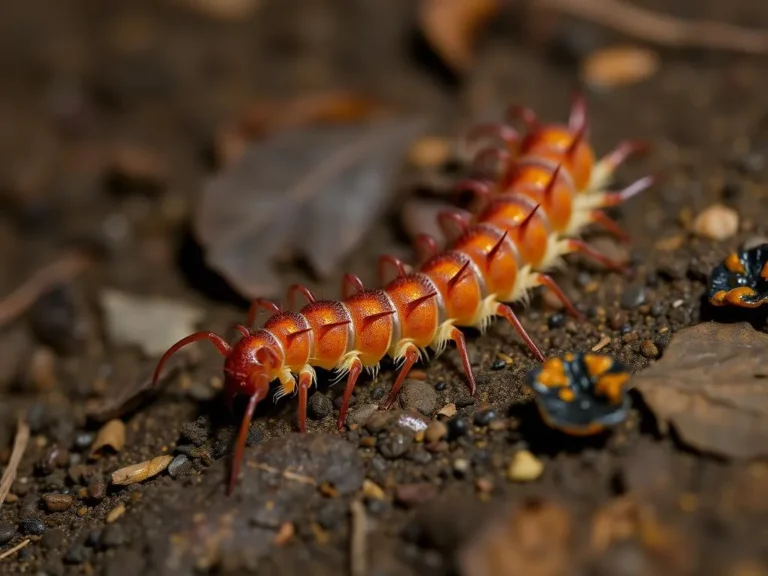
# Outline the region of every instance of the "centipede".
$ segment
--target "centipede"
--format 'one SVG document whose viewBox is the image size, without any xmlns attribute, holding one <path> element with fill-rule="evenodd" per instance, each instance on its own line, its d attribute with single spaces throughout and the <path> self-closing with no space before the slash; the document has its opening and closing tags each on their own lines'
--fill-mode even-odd
<svg viewBox="0 0 768 576">
<path fill-rule="evenodd" d="M 608 259 L 579 238 L 567 236 L 583 218 L 575 199 L 587 189 L 580 189 L 571 175 L 573 165 L 558 161 L 553 150 L 563 143 L 556 129 L 536 138 L 555 143 L 536 149 L 535 139 L 517 148 L 515 166 L 538 149 L 545 151 L 539 158 L 547 167 L 533 165 L 528 176 L 510 180 L 503 191 L 489 195 L 487 205 L 476 213 L 451 208 L 440 213 L 437 219 L 446 238 L 442 249 L 431 235 L 422 234 L 414 240 L 418 263 L 412 267 L 392 255 L 382 255 L 378 262 L 379 288 L 367 288 L 357 275 L 346 273 L 341 280 L 341 300 L 321 300 L 307 287 L 296 283 L 288 289 L 286 310 L 267 298 L 253 300 L 245 323 L 233 326 L 242 336 L 232 344 L 213 331 L 199 331 L 176 342 L 159 360 L 153 377 L 155 385 L 167 360 L 180 349 L 195 342 L 208 340 L 224 358 L 224 400 L 231 413 L 236 397 L 245 396 L 248 400 L 239 428 L 227 494 L 231 494 L 237 482 L 247 436 L 257 404 L 268 397 L 273 382 L 279 383 L 275 398 L 298 393 L 298 428 L 305 433 L 309 389 L 318 382 L 316 368 L 335 372 L 334 383 L 347 377 L 336 427 L 343 431 L 352 394 L 363 372 L 376 376 L 385 357 L 391 357 L 398 372 L 393 385 L 381 409 L 390 410 L 410 370 L 416 363 L 440 355 L 452 341 L 458 351 L 470 395 L 476 395 L 476 383 L 471 367 L 463 328 L 476 328 L 483 334 L 497 316 L 509 322 L 539 363 L 546 359 L 510 305 L 527 301 L 531 290 L 539 286 L 550 289 L 574 318 L 585 320 L 546 269 L 567 254 L 577 251 L 619 272 L 626 270 L 626 264 Z M 572 119 L 585 114 L 581 108 L 572 114 L 569 137 L 581 139 L 584 129 Z M 600 192 L 597 207 L 617 202 L 608 192 Z M 258 313 L 265 309 L 268 316 L 261 328 L 253 328 Z M 295 297 L 302 296 L 307 304 L 293 312 Z M 562 153 L 571 158 L 582 158 L 585 153 L 573 157 L 572 144 Z"/>
<path fill-rule="evenodd" d="M 615 192 L 607 189 L 617 169 L 631 157 L 649 150 L 650 144 L 641 140 L 625 140 L 599 159 L 589 140 L 588 108 L 584 96 L 579 92 L 574 92 L 567 124 L 546 124 L 541 122 L 534 111 L 528 107 L 517 105 L 510 106 L 504 121 L 480 124 L 471 129 L 464 140 L 469 146 L 489 137 L 497 139 L 503 146 L 487 146 L 479 150 L 472 161 L 472 168 L 480 168 L 492 160 L 501 165 L 500 175 L 494 180 L 475 178 L 460 181 L 456 187 L 457 192 L 472 192 L 485 202 L 491 195 L 509 193 L 527 193 L 541 198 L 544 208 L 549 210 L 551 224 L 555 232 L 566 237 L 577 237 L 588 225 L 597 224 L 624 243 L 630 242 L 629 235 L 613 220 L 606 215 L 604 209 L 619 206 L 658 181 L 658 175 L 645 176 Z M 515 120 L 521 120 L 528 131 L 522 134 L 512 125 Z"/>
</svg>

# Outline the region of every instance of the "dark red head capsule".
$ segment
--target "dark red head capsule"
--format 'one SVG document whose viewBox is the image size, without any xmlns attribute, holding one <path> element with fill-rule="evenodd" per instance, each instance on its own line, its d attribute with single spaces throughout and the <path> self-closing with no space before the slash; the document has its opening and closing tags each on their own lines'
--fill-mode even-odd
<svg viewBox="0 0 768 576">
<path fill-rule="evenodd" d="M 627 384 L 631 377 L 628 368 L 610 356 L 588 353 L 584 354 L 567 354 L 562 358 L 553 358 L 527 373 L 527 383 L 534 392 L 540 413 L 549 426 L 572 435 L 583 435 L 594 434 L 620 423 L 626 418 L 630 405 L 630 400 L 627 394 Z"/>
</svg>

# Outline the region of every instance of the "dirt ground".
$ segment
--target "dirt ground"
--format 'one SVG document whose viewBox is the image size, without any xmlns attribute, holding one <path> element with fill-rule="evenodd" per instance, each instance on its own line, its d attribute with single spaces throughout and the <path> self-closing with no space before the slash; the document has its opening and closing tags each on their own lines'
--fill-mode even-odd
<svg viewBox="0 0 768 576">
<path fill-rule="evenodd" d="M 78 278 L 39 299 L 22 317 L 0 328 L 0 464 L 10 456 L 18 409 L 27 409 L 32 436 L 8 498 L 0 510 L 0 555 L 29 537 L 30 543 L 0 563 L 2 574 L 160 574 L 227 573 L 340 575 L 449 574 L 768 575 L 768 471 L 756 462 L 717 457 L 695 450 L 662 427 L 637 397 L 629 419 L 611 434 L 594 439 L 567 439 L 540 424 L 522 378 L 535 363 L 511 327 L 498 321 L 484 334 L 467 337 L 479 394 L 468 396 L 458 356 L 453 349 L 425 367 L 426 379 L 411 383 L 397 411 L 372 422 L 369 408 L 382 400 L 394 380 L 390 364 L 357 386 L 350 417 L 354 430 L 334 431 L 342 385 L 321 384 L 310 404 L 309 435 L 296 433 L 296 398 L 264 403 L 256 414 L 241 482 L 232 497 L 225 494 L 234 422 L 212 386 L 222 364 L 212 347 L 200 345 L 200 361 L 164 386 L 157 396 L 121 417 L 127 426 L 125 447 L 93 461 L 87 455 L 100 424 L 87 418 L 86 407 L 135 385 L 157 360 L 135 348 L 110 342 L 98 300 L 108 287 L 138 296 L 162 296 L 197 306 L 206 312 L 199 325 L 221 333 L 245 317 L 245 304 L 204 273 L 189 238 L 189 218 L 210 167 L 205 158 L 215 132 L 258 96 L 285 96 L 342 86 L 360 87 L 399 111 L 433 115 L 433 133 L 454 138 L 474 122 L 495 117 L 513 102 L 529 104 L 545 119 L 564 120 L 579 75 L 576 63 L 587 51 L 623 39 L 603 29 L 563 19 L 548 43 L 525 42 L 515 21 L 501 20 L 483 36 L 474 66 L 462 83 L 451 79 L 411 44 L 415 2 L 257 1 L 253 16 L 227 23 L 188 7 L 197 3 L 31 1 L 6 3 L 0 23 L 0 207 L 0 294 L 6 295 L 71 245 L 98 245 L 103 257 Z M 591 113 L 591 143 L 602 153 L 624 138 L 647 139 L 653 152 L 621 168 L 619 182 L 663 170 L 664 180 L 615 213 L 632 238 L 633 277 L 626 278 L 572 257 L 556 277 L 589 320 L 578 325 L 536 297 L 520 316 L 546 356 L 589 349 L 608 336 L 607 351 L 638 372 L 653 364 L 679 330 L 711 318 L 702 299 L 709 270 L 745 239 L 766 234 L 768 129 L 768 61 L 727 53 L 660 50 L 662 67 L 646 82 L 614 90 L 586 91 Z M 337 294 L 341 273 L 351 270 L 373 284 L 378 253 L 410 254 L 392 218 L 383 218 L 327 284 L 317 284 L 300 269 L 285 272 L 285 284 L 299 279 L 327 294 Z M 687 0 L 674 5 L 676 15 L 768 27 L 768 5 L 758 0 Z M 109 166 L 126 146 L 136 146 L 160 161 L 163 189 L 119 191 Z M 734 207 L 741 216 L 738 235 L 719 242 L 689 235 L 690 219 L 715 201 Z M 104 485 L 110 472 L 163 454 L 183 455 L 169 472 L 127 487 Z M 510 479 L 510 463 L 525 449 L 543 464 L 543 473 L 530 483 Z M 447 423 L 447 437 L 428 444 L 417 430 L 437 419 Z M 72 496 L 62 511 L 50 503 L 50 494 Z M 504 557 L 517 569 L 482 567 Z M 452 402 L 458 413 L 447 420 L 437 412 Z M 516 519 L 493 523 L 509 506 Z M 673 248 L 659 241 L 678 236 L 684 240 Z M 670 10 L 664 1 L 635 3 Z M 498 369 L 499 352 L 513 361 Z M 595 235 L 596 244 L 617 250 Z"/>
</svg>

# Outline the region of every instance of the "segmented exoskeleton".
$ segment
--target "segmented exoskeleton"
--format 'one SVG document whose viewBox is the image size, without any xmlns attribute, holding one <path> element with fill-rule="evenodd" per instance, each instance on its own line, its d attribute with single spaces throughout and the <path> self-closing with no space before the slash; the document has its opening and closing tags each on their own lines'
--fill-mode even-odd
<svg viewBox="0 0 768 576">
<path fill-rule="evenodd" d="M 486 207 L 476 216 L 460 211 L 446 211 L 438 218 L 450 241 L 444 250 L 439 250 L 436 240 L 424 235 L 416 240 L 422 263 L 413 271 L 394 256 L 381 256 L 378 273 L 383 281 L 388 265 L 394 268 L 398 275 L 381 289 L 366 289 L 357 275 L 345 274 L 342 285 L 343 301 L 317 300 L 309 289 L 295 284 L 289 291 L 290 298 L 300 292 L 309 303 L 298 311 L 281 311 L 275 303 L 262 299 L 253 302 L 247 324 L 251 326 L 260 307 L 272 313 L 259 330 L 237 325 L 243 338 L 231 345 L 214 332 L 202 331 L 184 338 L 170 348 L 158 362 L 155 380 L 169 357 L 183 346 L 207 338 L 225 357 L 225 398 L 231 409 L 233 399 L 241 394 L 249 398 L 238 437 L 229 491 L 236 482 L 248 429 L 257 403 L 268 396 L 271 381 L 280 381 L 279 395 L 299 392 L 299 429 L 305 432 L 308 390 L 316 380 L 315 367 L 337 371 L 338 378 L 347 377 L 337 427 L 342 430 L 354 387 L 364 370 L 375 374 L 383 357 L 391 356 L 400 370 L 383 408 L 391 407 L 410 369 L 420 359 L 426 359 L 428 348 L 440 353 L 450 341 L 455 342 L 462 361 L 471 395 L 475 393 L 475 381 L 471 369 L 462 327 L 474 327 L 483 331 L 496 315 L 508 319 L 540 362 L 545 358 L 527 333 L 509 304 L 524 299 L 531 288 L 541 285 L 551 288 L 573 316 L 581 316 L 552 279 L 542 272 L 569 252 L 580 251 L 619 271 L 624 267 L 598 254 L 582 240 L 568 236 L 585 223 L 584 208 L 577 199 L 589 194 L 579 189 L 568 168 L 546 155 L 528 160 L 518 153 L 502 193 L 488 194 Z M 591 215 L 599 206 L 617 203 L 629 195 L 625 192 L 618 195 L 594 193 L 601 200 L 589 208 Z M 554 151 L 561 140 L 549 136 Z M 567 152 L 568 157 L 580 158 L 584 153 Z M 517 150 L 537 148 L 531 142 Z"/>
</svg>

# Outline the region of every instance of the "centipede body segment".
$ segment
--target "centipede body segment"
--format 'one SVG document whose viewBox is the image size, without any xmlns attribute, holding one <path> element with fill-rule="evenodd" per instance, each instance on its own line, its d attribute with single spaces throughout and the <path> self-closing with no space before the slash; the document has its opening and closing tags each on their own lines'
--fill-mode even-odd
<svg viewBox="0 0 768 576">
<path fill-rule="evenodd" d="M 563 129 L 534 127 L 532 112 L 524 113 L 534 135 L 521 140 L 514 152 L 503 151 L 509 158 L 500 191 L 491 191 L 491 184 L 475 180 L 468 184 L 488 200 L 478 215 L 456 210 L 443 212 L 438 219 L 449 243 L 441 251 L 436 240 L 424 235 L 415 243 L 423 261 L 411 272 L 397 257 L 381 256 L 378 270 L 383 283 L 389 268 L 397 275 L 379 289 L 367 289 L 356 275 L 346 274 L 342 281 L 343 301 L 319 300 L 306 287 L 294 286 L 289 290 L 289 303 L 299 294 L 308 301 L 299 311 L 282 310 L 274 303 L 261 299 L 253 302 L 248 321 L 250 327 L 259 308 L 271 314 L 260 329 L 237 326 L 243 338 L 231 345 L 215 333 L 204 331 L 188 336 L 170 348 L 157 364 L 156 379 L 167 359 L 184 345 L 201 340 L 210 340 L 224 357 L 225 399 L 230 408 L 235 397 L 242 394 L 249 399 L 239 432 L 229 489 L 230 493 L 236 481 L 248 430 L 257 403 L 268 396 L 271 382 L 279 381 L 277 396 L 299 394 L 299 429 L 305 432 L 308 390 L 317 380 L 315 367 L 336 371 L 338 379 L 347 378 L 338 420 L 339 431 L 343 428 L 352 392 L 364 371 L 375 375 L 384 356 L 393 358 L 399 371 L 383 409 L 390 408 L 411 368 L 432 349 L 438 354 L 451 342 L 455 344 L 466 374 L 468 390 L 474 395 L 476 387 L 462 327 L 474 327 L 483 331 L 497 315 L 509 321 L 539 362 L 545 359 L 509 304 L 525 300 L 531 288 L 542 285 L 553 291 L 572 315 L 581 316 L 546 270 L 556 265 L 565 254 L 578 251 L 620 271 L 624 266 L 605 258 L 575 236 L 600 207 L 617 204 L 632 194 L 581 189 L 578 184 L 596 177 L 583 167 L 591 163 L 593 156 L 584 139 L 587 112 L 577 103 L 571 116 L 571 125 Z M 632 190 L 645 188 L 651 183 L 646 180 Z"/>
</svg>

